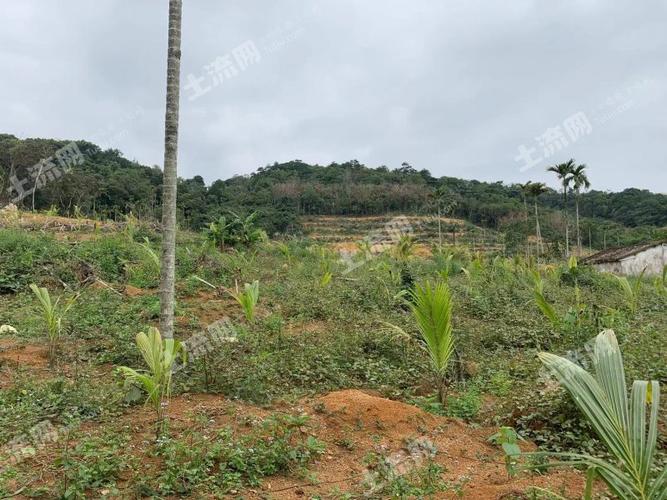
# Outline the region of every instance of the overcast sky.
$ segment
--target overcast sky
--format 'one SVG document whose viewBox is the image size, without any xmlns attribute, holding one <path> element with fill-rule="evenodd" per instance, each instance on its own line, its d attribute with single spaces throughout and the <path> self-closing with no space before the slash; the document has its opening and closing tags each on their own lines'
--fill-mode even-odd
<svg viewBox="0 0 667 500">
<path fill-rule="evenodd" d="M 428 168 L 433 174 L 492 181 L 544 180 L 557 186 L 544 167 L 571 158 L 588 165 L 596 189 L 617 190 L 632 186 L 667 193 L 667 3 L 663 0 L 496 1 L 390 0 L 184 0 L 179 172 L 184 178 L 199 174 L 208 181 L 248 173 L 267 164 L 295 159 L 322 164 L 356 159 L 367 165 L 397 167 L 405 160 L 418 169 Z M 151 165 L 162 165 L 167 19 L 167 0 L 19 0 L 0 0 L 0 131 L 24 137 L 83 139 L 119 149 L 129 158 Z"/>
</svg>

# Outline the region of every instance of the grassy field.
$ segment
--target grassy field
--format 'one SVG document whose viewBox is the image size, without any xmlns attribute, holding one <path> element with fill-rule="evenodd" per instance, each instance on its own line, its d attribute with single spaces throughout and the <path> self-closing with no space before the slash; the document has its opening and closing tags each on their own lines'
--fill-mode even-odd
<svg viewBox="0 0 667 500">
<path fill-rule="evenodd" d="M 352 227 L 333 219 L 312 221 L 312 237 L 260 243 L 250 248 L 218 251 L 199 234 L 178 234 L 176 336 L 185 342 L 227 317 L 234 328 L 234 338 L 197 357 L 174 375 L 168 435 L 156 441 L 150 408 L 143 406 L 144 396 L 124 383 L 117 366 L 143 367 L 134 335 L 158 324 L 158 235 L 138 223 L 102 230 L 95 225 L 65 229 L 13 227 L 0 228 L 0 323 L 14 327 L 0 336 L 0 497 L 85 498 L 193 497 L 294 498 L 420 497 L 509 498 L 550 498 L 544 489 L 568 498 L 582 495 L 584 475 L 574 470 L 506 477 L 501 449 L 486 440 L 500 426 L 509 426 L 543 450 L 601 453 L 603 449 L 569 397 L 542 369 L 536 353 L 546 351 L 585 361 L 588 343 L 604 328 L 613 328 L 621 345 L 628 379 L 667 381 L 667 299 L 663 282 L 644 279 L 634 306 L 615 277 L 561 262 L 536 262 L 471 251 L 465 239 L 428 255 L 356 254 L 348 265 L 337 254 L 338 233 L 363 235 L 373 227 L 359 221 Z M 443 279 L 443 269 L 452 292 L 456 352 L 449 369 L 446 405 L 432 398 L 437 386 L 403 291 L 424 280 Z M 44 321 L 29 284 L 44 286 L 63 303 L 77 297 L 62 323 L 62 337 L 55 360 L 48 362 Z M 251 322 L 230 292 L 257 280 L 260 299 Z M 535 303 L 535 272 L 543 279 L 543 294 L 559 319 L 550 322 Z M 408 474 L 396 476 L 386 468 L 402 453 L 415 463 Z M 658 468 L 666 465 L 665 411 L 661 412 Z M 438 237 L 428 225 L 429 245 Z"/>
</svg>

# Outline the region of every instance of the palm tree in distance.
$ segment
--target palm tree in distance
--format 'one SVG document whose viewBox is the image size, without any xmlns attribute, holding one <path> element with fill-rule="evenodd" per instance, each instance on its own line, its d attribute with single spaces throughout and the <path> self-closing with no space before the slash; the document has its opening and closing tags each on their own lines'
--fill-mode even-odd
<svg viewBox="0 0 667 500">
<path fill-rule="evenodd" d="M 568 188 L 572 179 L 571 175 L 575 167 L 575 162 L 573 158 L 564 163 L 558 164 L 547 168 L 547 171 L 556 173 L 558 178 L 561 182 L 563 190 L 563 210 L 565 222 L 566 257 L 569 257 L 569 221 L 567 209 L 567 198 Z"/>
<path fill-rule="evenodd" d="M 449 194 L 449 190 L 443 185 L 442 185 L 435 189 L 434 196 L 437 206 L 438 228 L 438 235 L 439 249 L 442 250 L 442 227 L 441 223 L 442 211 L 442 206 L 444 202 L 447 198 Z"/>
<path fill-rule="evenodd" d="M 527 191 L 529 196 L 533 197 L 536 225 L 537 254 L 539 256 L 543 251 L 543 247 L 539 219 L 538 204 L 538 200 L 539 196 L 549 191 L 549 190 L 545 184 L 537 182 L 535 183 L 530 182 Z"/>
<path fill-rule="evenodd" d="M 529 213 L 527 201 L 528 196 L 530 196 L 530 189 L 533 181 L 528 181 L 523 184 L 519 183 L 518 185 L 521 191 L 522 196 L 524 204 L 525 220 L 528 221 L 529 219 Z"/>
<path fill-rule="evenodd" d="M 526 229 L 528 228 L 529 216 L 528 202 L 527 201 L 530 194 L 530 188 L 533 182 L 529 180 L 525 183 L 519 183 L 518 185 L 523 199 L 524 209 L 524 218 L 526 225 Z M 528 239 L 526 248 L 527 258 L 531 255 L 530 241 Z M 535 251 L 539 252 L 539 246 Z"/>
<path fill-rule="evenodd" d="M 181 43 L 181 30 L 182 0 L 169 0 L 169 18 L 166 101 L 165 124 L 165 141 L 163 179 L 162 224 L 163 237 L 162 244 L 160 289 L 160 330 L 163 338 L 168 339 L 173 338 L 174 328 L 174 290 L 175 268 L 177 173 L 178 128 L 179 124 L 179 102 Z"/>
<path fill-rule="evenodd" d="M 579 213 L 579 199 L 581 190 L 590 188 L 591 184 L 585 172 L 586 166 L 585 164 L 580 164 L 574 168 L 571 174 L 571 181 L 573 185 L 576 209 L 576 232 L 578 253 L 581 253 L 582 248 L 580 232 Z"/>
</svg>

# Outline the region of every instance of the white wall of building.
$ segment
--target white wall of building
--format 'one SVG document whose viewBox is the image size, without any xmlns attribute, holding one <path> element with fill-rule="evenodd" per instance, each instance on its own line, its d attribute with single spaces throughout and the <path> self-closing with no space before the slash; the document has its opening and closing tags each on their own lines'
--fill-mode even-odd
<svg viewBox="0 0 667 500">
<path fill-rule="evenodd" d="M 667 263 L 667 244 L 662 244 L 625 258 L 617 262 L 597 264 L 595 266 L 599 271 L 610 272 L 618 275 L 637 276 L 646 268 L 646 276 L 654 276 L 661 275 L 664 267 Z"/>
</svg>

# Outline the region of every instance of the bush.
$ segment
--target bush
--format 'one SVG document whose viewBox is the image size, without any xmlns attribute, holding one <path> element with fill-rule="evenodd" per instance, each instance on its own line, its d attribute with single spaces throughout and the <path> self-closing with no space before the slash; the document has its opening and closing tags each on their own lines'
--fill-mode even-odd
<svg viewBox="0 0 667 500">
<path fill-rule="evenodd" d="M 50 236 L 42 235 L 33 235 L 23 231 L 4 229 L 0 229 L 0 293 L 15 292 L 26 287 L 31 282 L 43 283 L 45 277 L 50 277 L 67 282 L 74 282 L 73 273 L 64 266 L 69 260 L 69 253 L 68 248 Z"/>
</svg>

